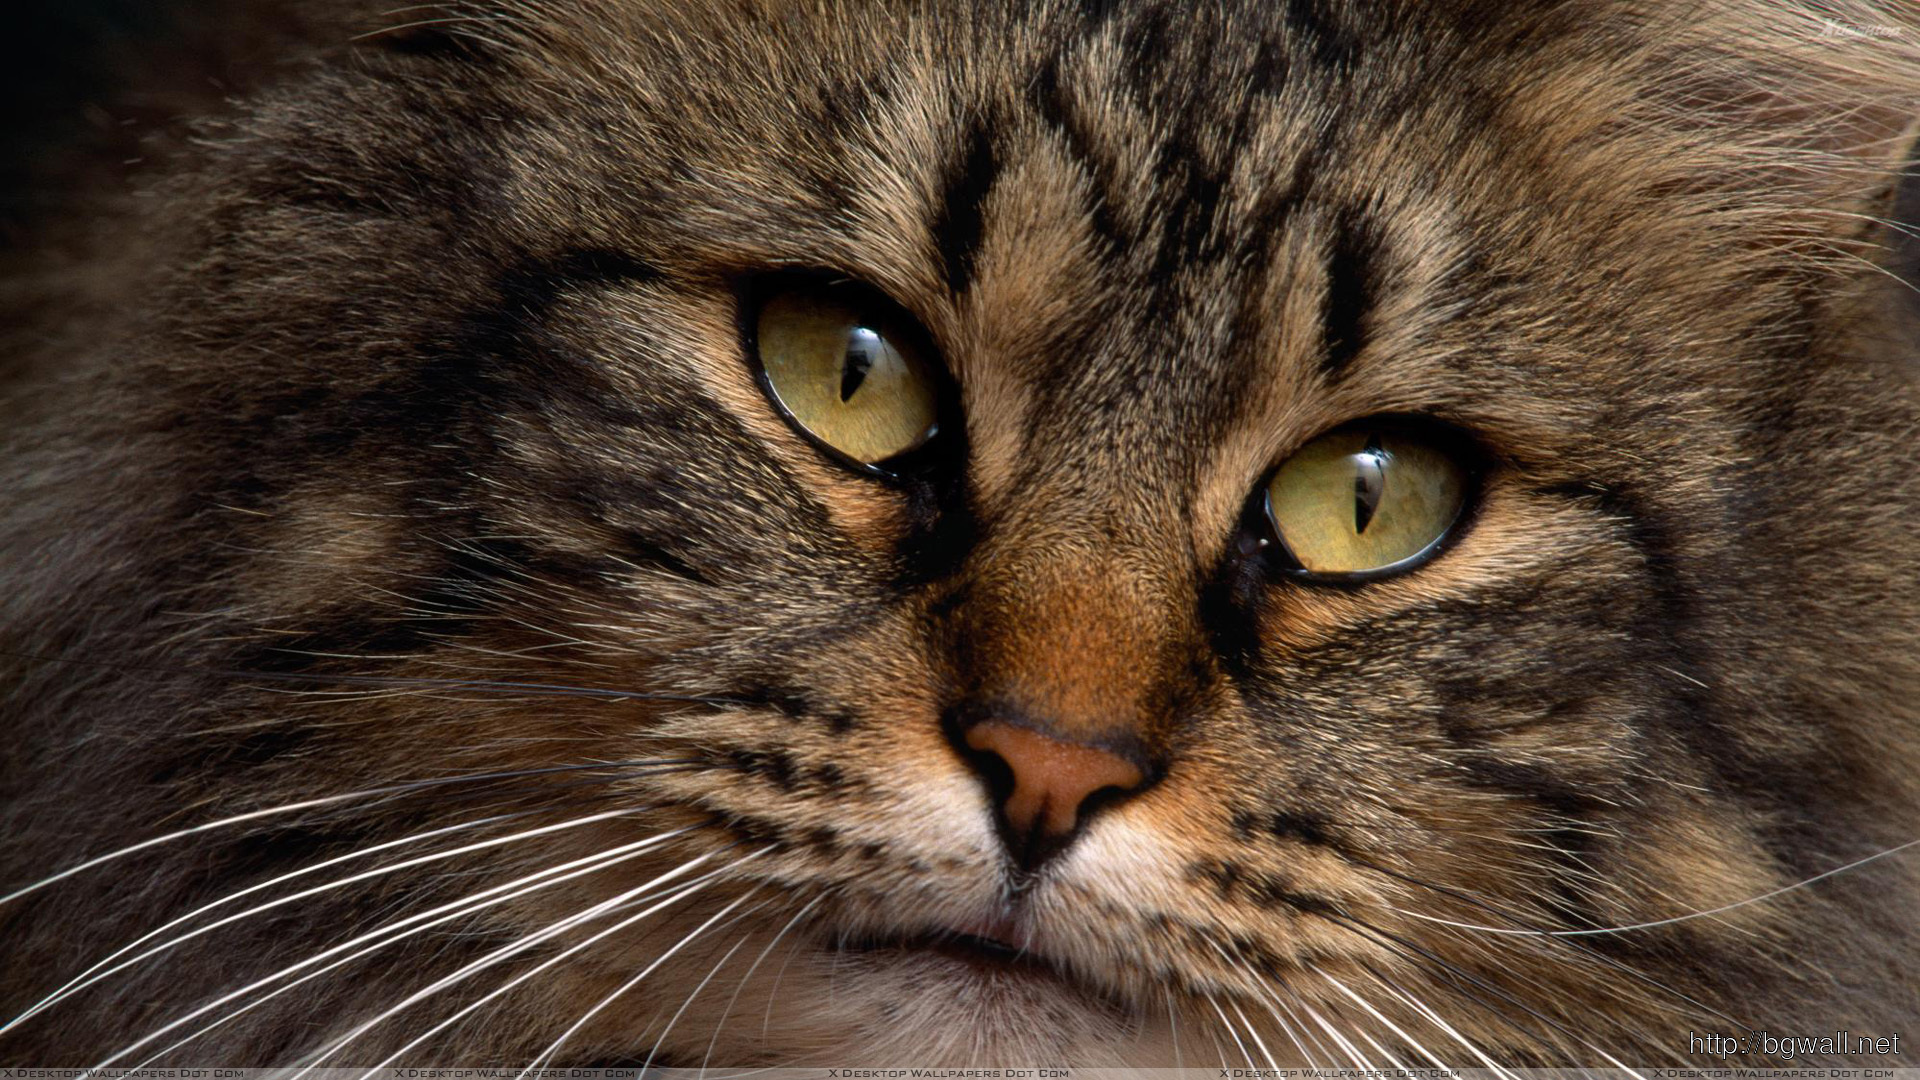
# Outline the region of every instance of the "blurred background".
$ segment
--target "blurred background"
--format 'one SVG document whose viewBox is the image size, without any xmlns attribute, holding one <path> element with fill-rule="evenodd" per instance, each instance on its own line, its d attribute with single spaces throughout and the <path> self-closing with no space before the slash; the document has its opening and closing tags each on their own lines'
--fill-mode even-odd
<svg viewBox="0 0 1920 1080">
<path fill-rule="evenodd" d="M 0 251 L 12 252 L 51 235 L 48 226 L 70 211 L 73 193 L 103 184 L 135 183 L 154 153 L 186 132 L 181 117 L 204 110 L 302 54 L 298 21 L 272 0 L 8 0 L 0 37 Z"/>
</svg>

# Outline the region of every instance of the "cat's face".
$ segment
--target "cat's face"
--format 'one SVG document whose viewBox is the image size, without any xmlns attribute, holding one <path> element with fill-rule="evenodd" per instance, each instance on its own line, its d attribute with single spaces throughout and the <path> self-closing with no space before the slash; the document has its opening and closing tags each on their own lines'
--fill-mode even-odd
<svg viewBox="0 0 1920 1080">
<path fill-rule="evenodd" d="M 529 1060 L 562 1039 L 555 1062 L 939 1061 L 1431 1063 L 1685 1060 L 1687 1031 L 1791 1016 L 1870 1027 L 1913 1014 L 1913 984 L 1883 972 L 1840 992 L 1821 981 L 1902 937 L 1864 914 L 1851 878 L 1825 897 L 1748 900 L 1912 837 L 1915 405 L 1884 329 L 1858 212 L 1875 184 L 1855 171 L 1756 161 L 1766 133 L 1794 126 L 1711 82 L 1662 81 L 1751 25 L 1718 7 L 1668 21 L 1601 3 L 1532 16 L 1302 4 L 1221 15 L 1156 5 L 1058 13 L 671 12 L 573 3 L 475 22 L 302 77 L 252 111 L 173 197 L 191 212 L 140 360 L 86 437 L 123 439 L 106 540 L 162 598 L 102 635 L 174 674 L 17 696 L 44 731 L 100 729 L 147 749 L 61 768 L 127 784 L 138 833 L 306 799 L 379 791 L 199 835 L 133 861 L 165 881 L 82 961 L 236 889 L 339 859 L 202 917 L 417 859 L 211 932 L 31 1018 L 81 1057 L 130 1045 L 229 992 L 243 992 L 133 1051 L 129 1064 L 258 999 L 198 1045 L 280 1062 L 339 1045 L 335 1059 Z M 1854 67 L 1884 80 L 1920 70 L 1880 39 Z M 1743 61 L 1776 78 L 1805 24 Z M 112 1037 L 78 1042 L 89 1007 L 121 1009 Z M 1882 862 L 1855 879 L 1906 883 Z"/>
</svg>

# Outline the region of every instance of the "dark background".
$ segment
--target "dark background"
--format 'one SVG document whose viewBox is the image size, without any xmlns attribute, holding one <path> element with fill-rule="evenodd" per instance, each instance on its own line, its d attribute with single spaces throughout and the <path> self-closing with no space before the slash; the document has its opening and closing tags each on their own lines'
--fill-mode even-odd
<svg viewBox="0 0 1920 1080">
<path fill-rule="evenodd" d="M 139 139 L 116 129 L 125 117 L 118 99 L 127 95 L 127 61 L 178 44 L 181 33 L 173 21 L 179 4 L 159 0 L 70 0 L 66 3 L 14 0 L 6 31 L 0 34 L 0 242 L 11 246 L 25 241 L 31 225 L 58 203 L 58 196 L 40 185 L 74 166 L 79 157 L 122 149 L 131 157 Z"/>
<path fill-rule="evenodd" d="M 102 183 L 137 184 L 154 151 L 186 131 L 181 118 L 204 111 L 300 55 L 298 23 L 271 0 L 5 0 L 5 16 L 0 18 L 0 251 L 11 253 L 36 242 L 69 207 L 71 194 Z"/>
</svg>

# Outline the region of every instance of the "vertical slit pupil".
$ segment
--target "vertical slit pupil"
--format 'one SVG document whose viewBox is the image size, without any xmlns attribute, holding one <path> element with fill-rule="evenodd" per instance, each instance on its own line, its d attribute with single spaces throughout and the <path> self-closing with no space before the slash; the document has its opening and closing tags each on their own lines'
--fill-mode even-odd
<svg viewBox="0 0 1920 1080">
<path fill-rule="evenodd" d="M 863 383 L 874 362 L 875 355 L 884 345 L 874 331 L 864 327 L 855 327 L 850 333 L 847 350 L 843 359 L 839 395 L 842 402 L 847 402 Z"/>
<path fill-rule="evenodd" d="M 1352 458 L 1355 469 L 1354 485 L 1355 501 L 1355 535 L 1364 534 L 1374 517 L 1384 493 L 1386 468 L 1389 456 L 1384 450 L 1378 434 L 1370 436 L 1362 451 Z"/>
</svg>

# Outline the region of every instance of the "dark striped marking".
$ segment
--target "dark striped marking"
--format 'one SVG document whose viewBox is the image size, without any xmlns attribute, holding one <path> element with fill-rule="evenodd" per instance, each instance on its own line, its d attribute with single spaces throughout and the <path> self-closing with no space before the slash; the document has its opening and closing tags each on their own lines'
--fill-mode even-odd
<svg viewBox="0 0 1920 1080">
<path fill-rule="evenodd" d="M 973 281 L 976 257 L 985 233 L 984 204 L 998 175 L 1000 166 L 986 122 L 977 120 L 967 131 L 964 151 L 949 172 L 933 229 L 936 245 L 941 255 L 948 287 L 956 295 L 966 292 Z"/>
<path fill-rule="evenodd" d="M 1359 213 L 1343 215 L 1328 256 L 1326 290 L 1322 309 L 1325 346 L 1320 365 L 1321 376 L 1330 383 L 1341 381 L 1366 343 L 1368 317 L 1375 303 L 1376 267 L 1379 256 L 1379 235 Z"/>
</svg>

